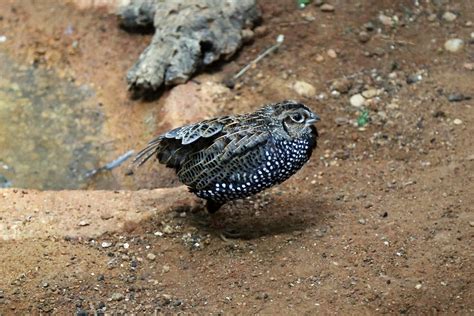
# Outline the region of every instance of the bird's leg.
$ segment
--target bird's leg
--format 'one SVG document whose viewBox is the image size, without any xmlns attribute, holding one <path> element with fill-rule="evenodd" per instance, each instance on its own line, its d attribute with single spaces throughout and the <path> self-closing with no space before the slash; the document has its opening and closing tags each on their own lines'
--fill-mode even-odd
<svg viewBox="0 0 474 316">
<path fill-rule="evenodd" d="M 219 235 L 221 239 L 227 242 L 227 238 L 237 238 L 241 235 L 238 232 L 225 230 L 225 226 L 222 219 L 222 214 L 220 213 L 216 213 L 220 208 L 223 204 L 223 203 L 218 202 L 210 200 L 208 200 L 206 206 L 207 209 L 210 214 L 211 220 L 211 227 L 220 231 L 221 231 Z"/>
</svg>

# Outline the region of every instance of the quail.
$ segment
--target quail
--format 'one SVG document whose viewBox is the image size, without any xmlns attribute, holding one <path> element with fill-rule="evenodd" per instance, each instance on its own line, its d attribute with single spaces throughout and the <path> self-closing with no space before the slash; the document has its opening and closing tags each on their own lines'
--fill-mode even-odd
<svg viewBox="0 0 474 316">
<path fill-rule="evenodd" d="M 175 170 L 180 181 L 189 187 L 189 190 L 207 201 L 207 209 L 212 215 L 226 202 L 247 197 L 286 180 L 300 169 L 309 159 L 317 144 L 318 132 L 314 125 L 320 118 L 305 105 L 294 101 L 284 101 L 267 105 L 252 113 L 230 116 L 223 116 L 176 128 L 151 140 L 145 148 L 136 155 L 134 165 L 139 166 L 155 155 L 159 162 Z"/>
</svg>

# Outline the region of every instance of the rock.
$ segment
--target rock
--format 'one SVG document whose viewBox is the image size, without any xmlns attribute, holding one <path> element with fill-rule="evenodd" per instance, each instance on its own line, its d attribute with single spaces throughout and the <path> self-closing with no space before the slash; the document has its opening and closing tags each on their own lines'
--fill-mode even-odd
<svg viewBox="0 0 474 316">
<path fill-rule="evenodd" d="M 394 22 L 392 18 L 385 15 L 384 14 L 380 14 L 378 17 L 379 21 L 384 25 L 387 26 L 392 27 L 394 26 Z"/>
<path fill-rule="evenodd" d="M 375 30 L 375 26 L 373 22 L 368 22 L 363 25 L 365 26 L 363 26 L 366 31 L 371 32 Z"/>
<path fill-rule="evenodd" d="M 116 293 L 118 292 L 114 293 L 113 293 L 110 298 L 111 301 L 120 301 L 124 299 L 124 295 L 120 293 Z"/>
<path fill-rule="evenodd" d="M 260 11 L 255 0 L 229 0 L 222 4 L 218 1 L 212 0 L 187 0 L 186 5 L 182 5 L 181 1 L 170 0 L 164 1 L 134 0 L 122 8 L 119 14 L 122 20 L 122 24 L 127 29 L 143 26 L 154 27 L 155 33 L 150 44 L 140 55 L 137 61 L 128 72 L 127 79 L 129 87 L 136 95 L 141 96 L 147 91 L 156 91 L 163 85 L 171 86 L 184 83 L 200 68 L 211 64 L 220 59 L 227 59 L 234 54 L 240 48 L 243 41 L 241 30 L 250 26 L 260 18 Z"/>
<path fill-rule="evenodd" d="M 319 53 L 316 57 L 316 61 L 319 63 L 323 62 L 324 61 L 324 57 L 320 54 Z"/>
<path fill-rule="evenodd" d="M 422 288 L 422 284 L 418 283 L 420 284 L 418 284 L 414 287 L 419 290 L 420 289 Z"/>
<path fill-rule="evenodd" d="M 361 94 L 356 94 L 352 96 L 351 96 L 350 100 L 350 104 L 355 107 L 363 107 L 361 106 L 365 105 L 366 100 L 365 99 Z"/>
<path fill-rule="evenodd" d="M 162 268 L 162 272 L 165 273 L 166 273 L 170 271 L 170 267 L 168 265 L 164 265 Z"/>
<path fill-rule="evenodd" d="M 259 26 L 254 29 L 255 36 L 260 37 L 262 37 L 268 34 L 269 32 L 268 28 L 265 26 Z"/>
<path fill-rule="evenodd" d="M 333 58 L 337 58 L 337 54 L 335 50 L 333 49 L 329 49 L 328 51 L 327 49 L 327 54 L 329 57 L 335 59 Z"/>
<path fill-rule="evenodd" d="M 450 93 L 447 97 L 449 102 L 460 102 L 466 100 L 470 100 L 471 98 L 471 97 L 463 95 L 464 94 L 456 92 L 454 93 Z"/>
<path fill-rule="evenodd" d="M 101 247 L 104 248 L 108 248 L 112 246 L 112 242 L 106 241 L 105 241 L 101 243 Z"/>
<path fill-rule="evenodd" d="M 450 39 L 445 42 L 444 47 L 447 51 L 451 52 L 456 53 L 462 50 L 464 46 L 464 42 L 463 40 L 458 38 L 453 38 L 455 39 Z"/>
<path fill-rule="evenodd" d="M 464 122 L 460 119 L 457 118 L 453 120 L 453 123 L 456 125 L 460 125 Z"/>
<path fill-rule="evenodd" d="M 467 70 L 471 70 L 470 71 L 474 70 L 474 63 L 464 63 L 463 67 Z"/>
<path fill-rule="evenodd" d="M 362 218 L 363 219 L 359 219 L 358 222 L 359 224 L 364 225 L 366 224 L 366 220 Z"/>
<path fill-rule="evenodd" d="M 320 6 L 320 10 L 323 12 L 333 12 L 335 11 L 335 7 L 333 5 L 327 4 L 325 3 Z"/>
<path fill-rule="evenodd" d="M 437 19 L 437 15 L 435 14 L 430 14 L 427 19 L 428 19 L 429 22 L 433 22 Z"/>
<path fill-rule="evenodd" d="M 7 41 L 7 37 L 4 35 L 0 35 L 0 43 L 3 43 Z"/>
<path fill-rule="evenodd" d="M 346 78 L 342 78 L 334 80 L 331 86 L 331 90 L 335 90 L 339 92 L 344 94 L 348 92 L 350 90 L 352 86 L 352 82 Z"/>
<path fill-rule="evenodd" d="M 242 39 L 243 43 L 247 43 L 251 42 L 254 38 L 255 36 L 254 32 L 250 29 L 243 29 L 241 32 Z"/>
<path fill-rule="evenodd" d="M 314 4 L 319 7 L 323 5 L 324 4 L 324 0 L 315 0 Z"/>
<path fill-rule="evenodd" d="M 449 11 L 445 12 L 442 16 L 443 20 L 447 21 L 448 22 L 453 22 L 455 19 L 456 21 L 457 15 Z"/>
<path fill-rule="evenodd" d="M 367 99 L 370 99 L 378 95 L 379 95 L 379 91 L 376 89 L 370 89 L 366 90 L 362 92 L 362 96 Z"/>
<path fill-rule="evenodd" d="M 474 227 L 474 221 L 470 221 L 469 224 L 471 227 Z"/>
<path fill-rule="evenodd" d="M 150 261 L 154 261 L 156 259 L 156 255 L 152 253 L 148 253 L 147 256 L 147 257 Z"/>
<path fill-rule="evenodd" d="M 215 116 L 217 105 L 215 100 L 219 95 L 227 93 L 229 89 L 223 85 L 209 81 L 206 81 L 199 85 L 193 82 L 189 82 L 185 84 L 174 87 L 164 101 L 159 114 L 160 121 L 158 125 L 160 131 L 164 131 Z"/>
<path fill-rule="evenodd" d="M 314 97 L 316 93 L 316 90 L 314 86 L 306 82 L 302 81 L 296 81 L 293 86 L 293 88 L 298 95 L 308 98 Z"/>
<path fill-rule="evenodd" d="M 406 79 L 407 84 L 413 84 L 418 82 L 422 80 L 423 78 L 421 74 L 410 74 L 412 75 L 408 75 Z"/>
<path fill-rule="evenodd" d="M 368 42 L 370 40 L 370 36 L 368 32 L 364 31 L 363 31 L 358 34 L 358 38 L 359 42 L 364 43 Z"/>
</svg>

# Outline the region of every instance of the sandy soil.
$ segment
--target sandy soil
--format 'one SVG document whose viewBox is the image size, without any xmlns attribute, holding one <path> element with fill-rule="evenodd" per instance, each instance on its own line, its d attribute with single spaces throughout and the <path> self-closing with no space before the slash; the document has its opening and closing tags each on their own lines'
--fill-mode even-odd
<svg viewBox="0 0 474 316">
<path fill-rule="evenodd" d="M 0 311 L 1 315 L 35 313 L 117 313 L 280 314 L 474 313 L 474 193 L 474 100 L 448 101 L 449 94 L 458 93 L 474 98 L 473 45 L 474 2 L 470 1 L 412 1 L 332 1 L 335 12 L 323 12 L 313 5 L 302 11 L 295 9 L 294 1 L 260 1 L 265 17 L 253 43 L 247 46 L 228 64 L 221 64 L 195 79 L 219 80 L 235 72 L 272 43 L 280 32 L 287 37 L 280 51 L 253 68 L 235 88 L 216 99 L 216 113 L 246 112 L 268 102 L 290 98 L 304 101 L 321 116 L 319 147 L 306 167 L 288 181 L 249 200 L 231 203 L 220 212 L 225 225 L 240 230 L 244 238 L 224 242 L 208 225 L 208 214 L 194 207 L 158 212 L 117 232 L 71 238 L 60 232 L 0 241 Z M 19 62 L 54 69 L 66 79 L 93 86 L 107 116 L 107 132 L 118 153 L 144 144 L 161 127 L 159 110 L 170 91 L 153 101 L 131 100 L 126 90 L 125 72 L 150 40 L 150 35 L 130 34 L 118 28 L 116 16 L 52 1 L 5 0 L 0 3 L 0 33 L 8 37 L 0 47 Z M 124 189 L 178 185 L 172 173 L 158 166 L 129 178 L 119 169 L 113 175 Z M 355 124 L 362 111 L 349 103 L 350 96 L 373 88 L 380 90 L 365 103 L 371 121 L 361 128 Z M 297 95 L 291 85 L 300 80 L 314 85 L 318 95 L 307 99 Z M 353 87 L 340 95 L 330 92 L 335 79 L 347 77 Z M 87 194 L 70 192 L 70 211 L 88 204 Z M 455 54 L 445 50 L 443 44 L 450 38 L 464 39 L 464 48 Z M 44 205 L 41 193 L 28 201 L 31 208 Z M 442 16 L 447 10 L 456 14 L 456 20 L 448 22 Z M 372 20 L 375 30 L 360 35 Z M 380 13 L 393 18 L 383 24 L 379 18 Z M 0 220 L 6 223 L 11 215 L 4 211 Z M 17 197 L 9 192 L 9 203 L 14 205 Z M 72 25 L 73 32 L 66 36 L 64 31 Z"/>
</svg>

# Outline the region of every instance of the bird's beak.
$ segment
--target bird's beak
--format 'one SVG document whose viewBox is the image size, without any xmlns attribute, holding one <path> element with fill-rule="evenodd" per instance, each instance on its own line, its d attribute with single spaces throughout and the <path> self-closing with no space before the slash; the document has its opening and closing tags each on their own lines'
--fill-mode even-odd
<svg viewBox="0 0 474 316">
<path fill-rule="evenodd" d="M 307 126 L 312 125 L 317 122 L 320 121 L 320 117 L 318 115 L 314 114 L 306 121 L 306 124 Z"/>
</svg>

